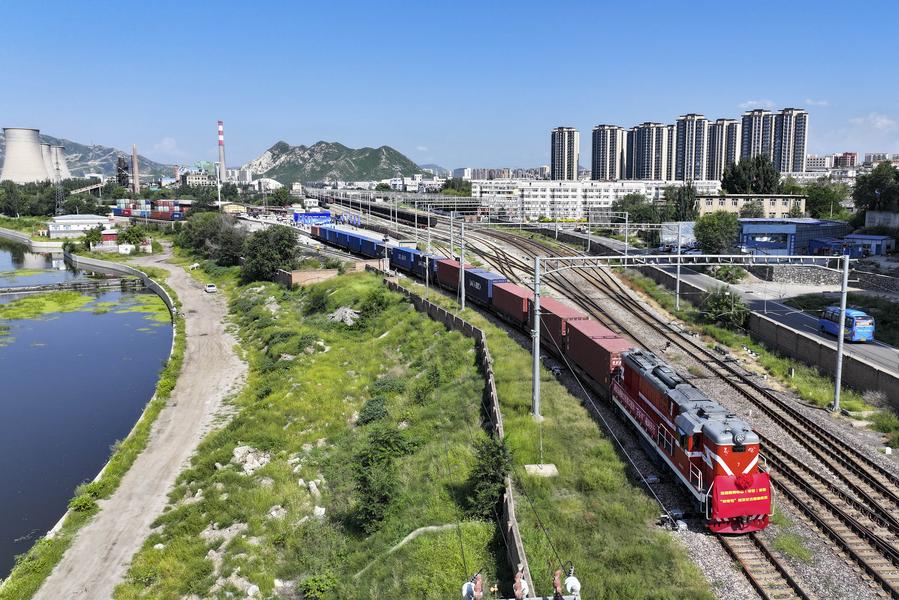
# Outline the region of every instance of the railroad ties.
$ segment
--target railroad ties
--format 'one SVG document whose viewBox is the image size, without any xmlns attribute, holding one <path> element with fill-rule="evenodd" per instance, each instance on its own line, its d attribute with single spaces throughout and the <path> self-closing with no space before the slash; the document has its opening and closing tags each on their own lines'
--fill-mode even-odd
<svg viewBox="0 0 899 600">
<path fill-rule="evenodd" d="M 719 535 L 718 539 L 731 557 L 739 563 L 751 584 L 763 599 L 778 600 L 813 600 L 813 598 L 799 586 L 787 566 L 774 555 L 763 541 L 755 533 L 738 536 L 731 536 Z"/>
</svg>

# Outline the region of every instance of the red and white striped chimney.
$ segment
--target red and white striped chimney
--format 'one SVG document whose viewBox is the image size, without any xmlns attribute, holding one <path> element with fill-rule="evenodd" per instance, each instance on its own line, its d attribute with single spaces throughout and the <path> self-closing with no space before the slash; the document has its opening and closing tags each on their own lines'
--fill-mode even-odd
<svg viewBox="0 0 899 600">
<path fill-rule="evenodd" d="M 219 120 L 218 123 L 218 132 L 219 174 L 219 182 L 226 182 L 226 172 L 225 159 L 224 144 L 223 121 Z"/>
</svg>

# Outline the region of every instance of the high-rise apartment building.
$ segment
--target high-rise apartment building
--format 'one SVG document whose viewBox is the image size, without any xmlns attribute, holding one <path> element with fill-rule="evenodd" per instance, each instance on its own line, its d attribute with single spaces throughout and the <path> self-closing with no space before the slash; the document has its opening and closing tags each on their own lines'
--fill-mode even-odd
<svg viewBox="0 0 899 600">
<path fill-rule="evenodd" d="M 594 126 L 592 136 L 592 158 L 591 179 L 596 180 L 618 180 L 623 178 L 625 169 L 626 145 L 626 132 L 623 128 L 613 125 L 601 125 Z"/>
<path fill-rule="evenodd" d="M 678 137 L 677 132 L 677 124 L 666 125 L 667 135 L 667 152 L 664 175 L 664 180 L 675 180 L 677 148 Z"/>
<path fill-rule="evenodd" d="M 709 125 L 706 178 L 710 180 L 721 180 L 725 168 L 739 161 L 742 142 L 742 122 L 732 119 L 718 119 Z"/>
<path fill-rule="evenodd" d="M 751 158 L 761 154 L 773 160 L 774 114 L 766 110 L 756 109 L 743 113 L 742 118 L 742 127 L 741 158 Z"/>
<path fill-rule="evenodd" d="M 691 113 L 678 118 L 675 126 L 676 138 L 674 145 L 675 150 L 674 165 L 674 179 L 681 181 L 691 181 L 704 179 L 707 171 L 708 120 L 702 115 Z"/>
<path fill-rule="evenodd" d="M 644 180 L 669 180 L 669 126 L 660 123 L 646 122 L 634 127 L 634 158 L 633 179 Z"/>
<path fill-rule="evenodd" d="M 804 172 L 806 167 L 806 157 L 808 114 L 806 110 L 793 108 L 785 108 L 776 114 L 775 119 L 773 149 L 773 162 L 776 169 L 781 172 Z"/>
<path fill-rule="evenodd" d="M 579 164 L 579 133 L 576 129 L 569 127 L 559 127 L 552 130 L 551 137 L 551 180 L 577 180 Z"/>
</svg>

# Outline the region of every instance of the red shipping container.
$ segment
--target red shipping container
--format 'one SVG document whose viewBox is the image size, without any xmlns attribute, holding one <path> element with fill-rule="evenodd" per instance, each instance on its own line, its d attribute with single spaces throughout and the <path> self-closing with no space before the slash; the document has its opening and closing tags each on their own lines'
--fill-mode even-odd
<svg viewBox="0 0 899 600">
<path fill-rule="evenodd" d="M 318 238 L 320 234 L 319 226 L 315 225 L 312 225 L 310 229 L 310 234 L 311 232 L 312 237 Z"/>
<path fill-rule="evenodd" d="M 493 294 L 492 305 L 498 312 L 517 324 L 524 325 L 528 320 L 528 301 L 532 297 L 533 292 L 521 286 L 511 283 L 502 283 L 493 285 Z"/>
<path fill-rule="evenodd" d="M 610 385 L 611 374 L 621 366 L 621 352 L 635 347 L 631 341 L 620 337 L 600 324 L 594 321 L 577 321 L 573 320 L 568 323 L 566 342 L 566 354 L 570 360 L 586 372 L 591 378 L 607 387 Z"/>
<path fill-rule="evenodd" d="M 162 220 L 171 220 L 171 212 L 151 211 L 150 216 L 151 219 Z"/>
<path fill-rule="evenodd" d="M 129 208 L 125 208 L 123 209 L 122 210 L 122 216 L 129 217 L 131 216 L 131 209 Z"/>
<path fill-rule="evenodd" d="M 554 351 L 563 352 L 565 348 L 564 340 L 566 333 L 566 325 L 568 321 L 590 319 L 587 315 L 554 299 L 541 297 L 540 307 L 541 317 L 541 343 Z M 529 325 L 533 330 L 533 301 L 529 305 Z"/>
<path fill-rule="evenodd" d="M 449 259 L 437 260 L 437 274 L 438 282 L 443 286 L 453 290 L 457 290 L 460 278 L 460 265 L 459 261 Z M 473 268 L 472 264 L 466 264 L 464 268 Z"/>
</svg>

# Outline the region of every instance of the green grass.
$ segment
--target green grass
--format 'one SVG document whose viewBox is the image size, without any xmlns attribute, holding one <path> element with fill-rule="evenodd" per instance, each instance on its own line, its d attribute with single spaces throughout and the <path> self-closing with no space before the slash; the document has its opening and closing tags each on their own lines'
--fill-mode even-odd
<svg viewBox="0 0 899 600">
<path fill-rule="evenodd" d="M 776 535 L 772 543 L 772 547 L 776 550 L 787 556 L 794 558 L 803 562 L 811 562 L 813 555 L 812 551 L 807 547 L 803 539 L 798 534 L 784 532 Z"/>
<path fill-rule="evenodd" d="M 610 441 L 581 405 L 545 368 L 541 371 L 542 412 L 545 418 L 540 427 L 530 415 L 531 383 L 531 354 L 477 311 L 466 309 L 460 315 L 487 333 L 508 442 L 514 458 L 517 495 L 517 515 L 533 577 L 541 593 L 549 593 L 550 570 L 558 567 L 555 555 L 537 523 L 538 514 L 563 562 L 571 559 L 591 598 L 712 598 L 705 580 L 672 536 L 653 525 L 660 508 L 629 480 L 626 466 Z M 540 462 L 541 427 L 544 461 L 556 464 L 560 474 L 555 479 L 532 478 L 526 474 L 522 465 Z M 429 299 L 456 313 L 459 306 L 443 294 L 431 292 Z M 424 296 L 424 287 L 403 279 L 403 284 Z M 532 510 L 525 494 L 533 501 L 536 510 Z"/>
<path fill-rule="evenodd" d="M 32 239 L 45 241 L 50 238 L 33 235 L 33 232 L 42 229 L 47 229 L 47 220 L 43 217 L 27 217 L 25 216 L 16 218 L 0 215 L 0 228 L 8 229 L 28 234 Z"/>
<path fill-rule="evenodd" d="M 47 273 L 47 270 L 37 269 L 20 269 L 16 270 L 0 272 L 0 279 L 15 279 L 21 277 L 29 277 L 42 274 Z"/>
<path fill-rule="evenodd" d="M 847 298 L 847 306 L 856 307 L 874 317 L 876 326 L 875 331 L 875 338 L 893 346 L 899 346 L 899 303 L 878 297 L 859 293 L 848 293 Z M 806 294 L 783 300 L 785 304 L 811 313 L 816 317 L 824 307 L 835 305 L 839 306 L 840 299 L 838 293 L 823 293 L 821 294 Z"/>
<path fill-rule="evenodd" d="M 35 319 L 57 313 L 72 312 L 80 310 L 87 304 L 94 300 L 94 297 L 73 291 L 58 291 L 33 294 L 22 297 L 5 304 L 0 304 L 0 320 L 10 320 Z"/>
<path fill-rule="evenodd" d="M 231 289 L 231 310 L 250 369 L 246 387 L 234 400 L 234 417 L 204 439 L 189 468 L 180 476 L 165 513 L 157 520 L 160 529 L 148 538 L 115 594 L 116 598 L 210 596 L 215 581 L 236 571 L 270 596 L 275 578 L 301 585 L 317 575 L 336 583 L 326 598 L 454 597 L 462 580 L 482 568 L 488 581 L 496 581 L 504 559 L 494 524 L 466 516 L 467 476 L 474 462 L 473 441 L 487 435 L 478 427 L 483 380 L 476 367 L 473 342 L 415 312 L 399 295 L 388 293 L 373 275 L 355 272 L 303 289 L 288 291 L 272 283 L 256 283 Z M 362 495 L 356 481 L 362 472 L 358 458 L 376 431 L 392 431 L 408 446 L 392 460 L 396 485 L 381 522 L 359 522 Z M 228 465 L 238 444 L 269 452 L 271 461 L 250 477 Z M 203 540 L 199 534 L 213 521 L 223 526 L 246 523 L 246 534 L 226 544 Z M 341 305 L 362 310 L 363 320 L 354 327 L 328 321 L 326 315 Z M 450 524 L 450 529 L 425 533 L 392 554 L 387 551 L 419 527 Z M 367 424 L 351 424 L 364 405 L 377 396 L 387 411 L 370 410 Z M 297 482 L 323 479 L 319 500 Z M 220 572 L 205 558 L 211 549 L 223 553 Z M 281 520 L 266 517 L 276 504 L 287 510 Z M 310 518 L 314 504 L 327 508 L 325 519 Z M 179 501 L 202 488 L 201 500 L 187 504 Z M 325 298 L 326 306 L 311 310 L 310 297 Z M 220 280 L 206 273 L 218 284 L 227 284 L 228 272 Z M 424 376 L 433 365 L 439 377 Z"/>
<path fill-rule="evenodd" d="M 675 309 L 674 294 L 651 279 L 632 271 L 627 271 L 624 276 L 636 290 L 645 293 L 664 309 L 695 328 L 695 329 L 735 352 L 740 353 L 744 345 L 758 355 L 755 361 L 780 383 L 794 392 L 804 401 L 824 408 L 833 402 L 834 383 L 831 378 L 823 375 L 816 369 L 780 355 L 763 344 L 755 341 L 746 333 L 738 332 L 705 322 L 700 311 L 687 302 L 682 303 L 680 310 Z M 843 386 L 841 397 L 841 404 L 846 410 L 853 411 L 867 410 L 871 408 L 859 392 Z"/>
<path fill-rule="evenodd" d="M 67 515 L 60 530 L 53 538 L 42 538 L 26 553 L 17 557 L 15 566 L 0 590 L 0 600 L 24 600 L 33 596 L 69 547 L 80 528 L 86 524 L 98 510 L 96 501 L 110 496 L 117 488 L 122 478 L 146 446 L 153 423 L 168 401 L 182 367 L 185 347 L 184 322 L 183 317 L 177 317 L 175 327 L 178 334 L 175 340 L 173 352 L 161 371 L 157 384 L 154 398 L 148 403 L 141 417 L 126 439 L 115 444 L 110 458 L 102 475 L 98 481 L 80 485 L 76 490 L 76 496 L 68 503 L 71 510 Z M 164 282 L 160 281 L 179 307 L 177 296 Z"/>
</svg>

